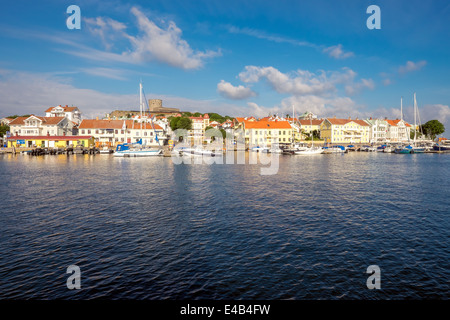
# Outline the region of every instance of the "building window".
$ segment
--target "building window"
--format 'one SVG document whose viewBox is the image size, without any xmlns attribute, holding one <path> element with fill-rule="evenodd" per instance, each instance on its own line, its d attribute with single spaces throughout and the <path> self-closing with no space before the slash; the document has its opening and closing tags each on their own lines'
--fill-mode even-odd
<svg viewBox="0 0 450 320">
<path fill-rule="evenodd" d="M 88 130 L 88 134 L 91 134 L 91 130 Z"/>
<path fill-rule="evenodd" d="M 95 133 L 98 134 L 99 132 L 99 130 L 95 130 Z"/>
<path fill-rule="evenodd" d="M 116 128 L 115 133 L 116 134 L 118 134 L 118 130 Z"/>
</svg>

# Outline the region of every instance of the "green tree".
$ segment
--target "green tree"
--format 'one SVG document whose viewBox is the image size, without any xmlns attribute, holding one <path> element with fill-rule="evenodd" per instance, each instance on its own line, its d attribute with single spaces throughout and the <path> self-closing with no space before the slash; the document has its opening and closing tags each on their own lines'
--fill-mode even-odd
<svg viewBox="0 0 450 320">
<path fill-rule="evenodd" d="M 6 125 L 0 125 L 0 137 L 2 137 L 7 133 L 5 132 L 10 131 L 10 127 Z"/>
<path fill-rule="evenodd" d="M 226 132 L 224 129 L 220 129 L 214 128 L 210 126 L 207 126 L 205 129 L 205 136 L 207 137 L 211 137 L 211 141 L 215 141 L 216 136 L 221 135 L 224 140 L 226 137 Z"/>
<path fill-rule="evenodd" d="M 18 117 L 29 117 L 32 115 L 27 114 L 25 115 L 14 115 L 6 117 L 6 118 L 10 118 L 15 119 Z"/>
<path fill-rule="evenodd" d="M 425 135 L 429 135 L 433 141 L 436 137 L 436 136 L 441 134 L 445 132 L 445 128 L 443 124 L 437 120 L 430 120 L 420 127 L 422 131 Z"/>
<path fill-rule="evenodd" d="M 191 130 L 192 128 L 192 120 L 186 117 L 179 117 L 179 119 L 177 123 L 177 129 L 182 129 Z"/>
</svg>

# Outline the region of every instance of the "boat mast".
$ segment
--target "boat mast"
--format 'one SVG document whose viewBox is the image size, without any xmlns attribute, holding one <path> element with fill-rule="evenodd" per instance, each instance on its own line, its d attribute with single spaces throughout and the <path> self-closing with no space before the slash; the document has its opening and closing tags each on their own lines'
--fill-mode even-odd
<svg viewBox="0 0 450 320">
<path fill-rule="evenodd" d="M 403 116 L 402 107 L 402 98 L 404 97 L 401 97 L 401 120 L 403 120 Z"/>
<path fill-rule="evenodd" d="M 292 128 L 292 144 L 290 145 L 295 146 L 295 125 L 296 127 L 295 118 L 295 109 L 293 104 L 292 108 L 293 106 L 293 111 Z"/>
<path fill-rule="evenodd" d="M 416 102 L 416 93 L 414 93 L 414 147 L 416 144 L 416 107 L 417 109 Z"/>
<path fill-rule="evenodd" d="M 142 88 L 142 80 L 140 83 L 139 89 L 140 87 L 140 137 L 142 142 L 142 136 L 143 138 L 142 131 L 142 125 L 143 115 L 143 111 Z"/>
</svg>

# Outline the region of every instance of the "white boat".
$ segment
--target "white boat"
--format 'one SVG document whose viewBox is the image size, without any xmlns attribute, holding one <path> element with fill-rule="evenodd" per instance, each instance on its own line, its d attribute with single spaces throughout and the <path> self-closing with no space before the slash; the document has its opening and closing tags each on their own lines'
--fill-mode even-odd
<svg viewBox="0 0 450 320">
<path fill-rule="evenodd" d="M 181 148 L 176 148 L 171 152 L 174 154 L 178 156 L 203 156 L 210 157 L 223 156 L 223 152 L 216 152 L 211 150 L 207 150 L 202 148 L 198 148 L 180 147 Z"/>
<path fill-rule="evenodd" d="M 368 152 L 376 152 L 377 150 L 377 148 L 370 146 L 366 145 L 361 147 L 361 151 Z"/>
<path fill-rule="evenodd" d="M 307 155 L 320 154 L 324 153 L 324 149 L 321 147 L 310 147 L 312 148 L 307 148 L 304 150 L 302 150 L 294 151 L 294 154 L 299 155 Z"/>
<path fill-rule="evenodd" d="M 269 148 L 265 147 L 256 146 L 256 147 L 251 148 L 251 151 L 256 152 L 269 152 Z"/>
<path fill-rule="evenodd" d="M 394 149 L 390 146 L 386 146 L 383 150 L 384 153 L 393 153 L 394 151 Z"/>
<path fill-rule="evenodd" d="M 314 147 L 314 138 L 312 134 L 311 133 L 312 138 L 312 142 L 310 147 L 301 147 L 301 149 L 299 148 L 293 152 L 295 153 L 293 154 L 300 155 L 307 155 L 320 154 L 324 153 L 324 149 L 321 147 Z M 312 118 L 311 120 L 311 128 L 312 126 Z"/>
<path fill-rule="evenodd" d="M 283 153 L 283 150 L 279 148 L 272 148 L 268 150 L 270 151 L 268 152 L 272 153 L 276 153 L 280 154 Z"/>
<path fill-rule="evenodd" d="M 194 151 L 194 155 L 206 156 L 208 157 L 223 156 L 223 153 L 219 152 L 214 152 L 214 151 L 201 148 L 196 148 Z"/>
<path fill-rule="evenodd" d="M 142 145 L 142 138 L 138 142 L 134 143 L 126 143 L 117 145 L 114 155 L 116 157 L 140 157 L 159 156 L 163 154 L 160 144 L 158 148 L 153 148 L 149 146 Z M 142 136 L 142 122 L 144 109 L 143 96 L 143 92 L 142 83 L 140 83 L 140 102 L 141 136 Z M 155 137 L 159 145 L 158 137 L 156 131 L 154 130 Z M 124 125 L 125 127 L 125 120 Z M 153 122 L 152 125 L 153 128 Z"/>
<path fill-rule="evenodd" d="M 100 152 L 98 153 L 103 154 L 110 154 L 114 152 L 113 150 L 107 147 L 104 147 L 98 151 Z"/>
<path fill-rule="evenodd" d="M 334 146 L 330 147 L 324 147 L 324 151 L 323 153 L 329 154 L 340 153 L 344 153 L 348 152 L 346 148 L 342 146 Z"/>
<path fill-rule="evenodd" d="M 139 149 L 140 148 L 135 148 L 133 149 L 121 149 L 117 150 L 114 154 L 115 157 L 140 157 L 157 156 L 162 155 L 162 150 L 160 149 L 143 148 Z M 119 145 L 118 147 L 121 146 L 125 146 L 123 145 Z"/>
</svg>

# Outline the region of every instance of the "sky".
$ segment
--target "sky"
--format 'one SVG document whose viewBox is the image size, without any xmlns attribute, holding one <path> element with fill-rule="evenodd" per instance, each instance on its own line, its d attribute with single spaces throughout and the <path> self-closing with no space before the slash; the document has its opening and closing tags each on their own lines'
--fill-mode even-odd
<svg viewBox="0 0 450 320">
<path fill-rule="evenodd" d="M 164 107 L 175 107 L 183 111 L 216 112 L 223 115 L 264 117 L 270 114 L 282 115 L 312 111 L 320 117 L 364 118 L 371 117 L 400 118 L 400 104 L 402 96 L 404 119 L 413 123 L 413 94 L 416 93 L 421 123 L 437 118 L 450 129 L 450 2 L 442 0 L 431 1 L 299 0 L 292 1 L 238 0 L 169 0 L 125 1 L 119 0 L 23 1 L 1 1 L 0 8 L 0 117 L 16 114 L 43 114 L 48 107 L 59 105 L 78 106 L 85 118 L 100 117 L 114 110 L 139 110 L 139 81 L 143 82 L 146 99 L 162 99 Z M 73 13 L 66 10 L 71 4 L 80 7 L 80 29 L 68 29 L 67 20 Z M 374 12 L 366 12 L 370 4 L 380 7 L 380 29 L 369 29 L 367 23 Z"/>
</svg>

